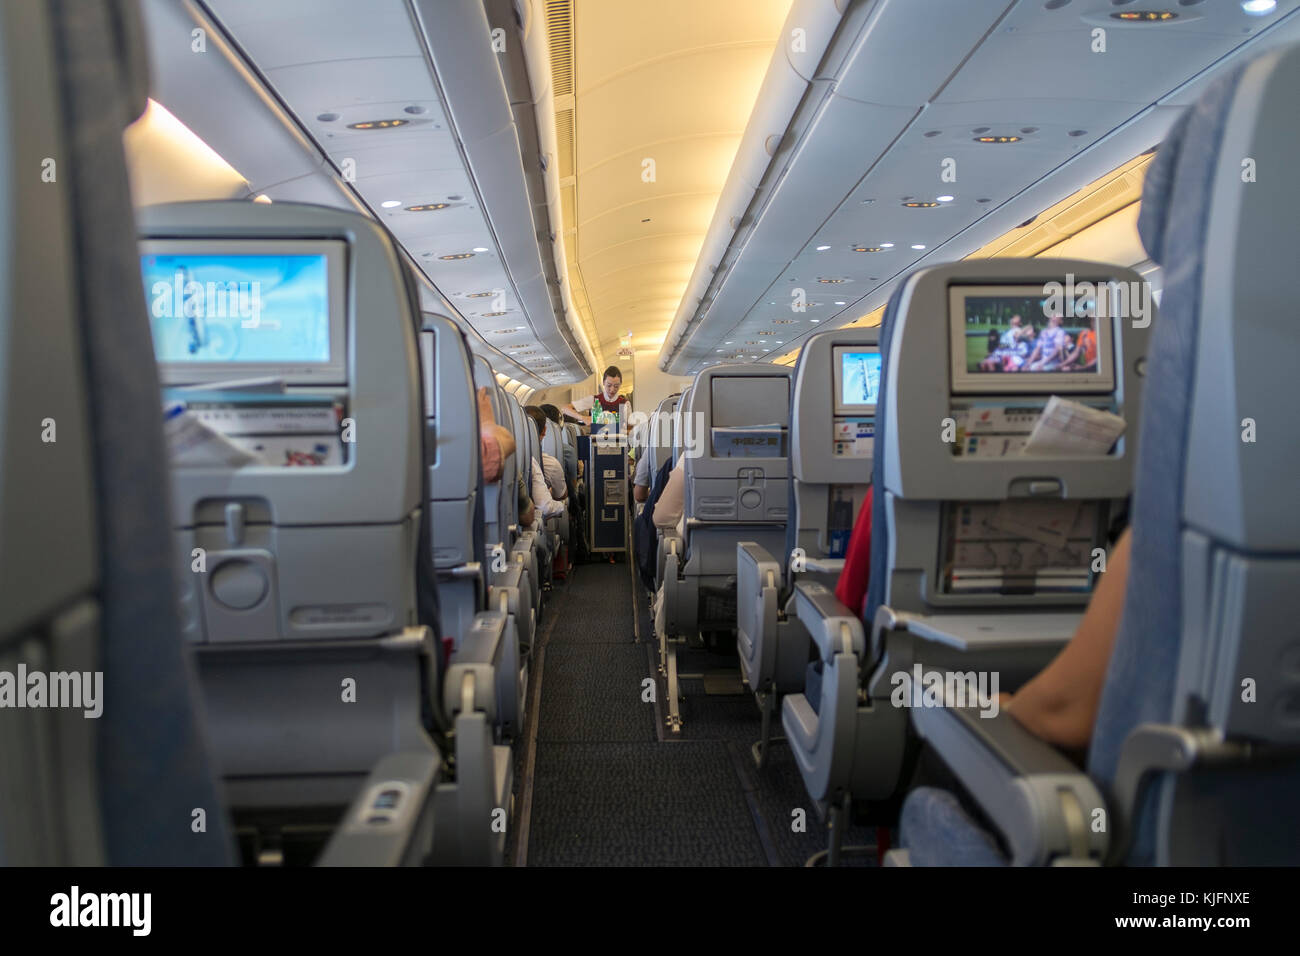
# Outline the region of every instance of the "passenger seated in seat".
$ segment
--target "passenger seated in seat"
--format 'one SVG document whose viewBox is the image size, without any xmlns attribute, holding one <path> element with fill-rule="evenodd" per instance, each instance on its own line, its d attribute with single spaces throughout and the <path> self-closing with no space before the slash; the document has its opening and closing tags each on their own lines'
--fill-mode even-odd
<svg viewBox="0 0 1300 956">
<path fill-rule="evenodd" d="M 515 441 L 510 431 L 495 423 L 487 387 L 479 387 L 477 392 L 483 478 L 486 483 L 495 483 L 500 480 L 505 459 L 515 452 Z"/>
<path fill-rule="evenodd" d="M 642 449 L 636 461 L 633 483 L 633 494 L 635 502 L 644 503 L 649 499 L 651 481 L 653 477 L 650 473 L 650 465 L 648 449 Z"/>
<path fill-rule="evenodd" d="M 869 486 L 851 533 L 845 555 L 845 564 L 835 588 L 836 598 L 862 618 L 870 576 L 873 488 Z"/>
<path fill-rule="evenodd" d="M 1013 695 L 1001 695 L 1001 706 L 1028 730 L 1048 742 L 1065 749 L 1083 750 L 1088 746 L 1099 707 L 1103 684 L 1121 618 L 1128 575 L 1131 532 L 1126 528 L 1111 550 L 1104 571 L 1073 637 L 1053 661 Z"/>
<path fill-rule="evenodd" d="M 531 529 L 535 522 L 536 510 L 534 503 L 528 492 L 522 477 L 518 476 L 516 485 L 518 521 L 521 528 Z"/>
<path fill-rule="evenodd" d="M 568 492 L 563 466 L 557 459 L 546 452 L 542 452 L 542 472 L 552 498 L 557 501 L 562 501 L 567 498 Z M 538 429 L 539 441 L 546 435 L 548 419 L 543 410 L 536 406 L 526 406 L 525 411 L 534 422 Z"/>
<path fill-rule="evenodd" d="M 685 456 L 681 455 L 669 473 L 668 479 L 656 503 L 653 517 L 656 528 L 666 532 L 676 531 L 679 536 L 684 537 L 685 475 Z M 656 633 L 662 632 L 664 625 L 664 587 L 660 586 L 656 593 L 653 604 Z M 667 569 L 665 573 L 676 574 L 676 569 Z"/>
</svg>

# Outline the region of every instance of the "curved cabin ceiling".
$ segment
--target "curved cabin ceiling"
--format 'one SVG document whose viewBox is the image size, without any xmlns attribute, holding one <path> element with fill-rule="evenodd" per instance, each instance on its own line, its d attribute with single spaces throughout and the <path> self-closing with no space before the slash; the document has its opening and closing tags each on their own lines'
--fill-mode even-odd
<svg viewBox="0 0 1300 956">
<path fill-rule="evenodd" d="M 694 267 L 790 5 L 790 0 L 664 0 L 649 4 L 625 0 L 564 0 L 546 5 L 554 72 L 572 68 L 572 97 L 556 93 L 566 249 L 575 304 L 605 362 L 614 361 L 622 338 L 631 330 L 633 348 L 658 350 L 672 321 Z M 566 164 L 564 130 L 570 118 L 573 132 L 571 165 Z M 572 59 L 564 63 L 564 31 L 571 28 Z"/>
</svg>

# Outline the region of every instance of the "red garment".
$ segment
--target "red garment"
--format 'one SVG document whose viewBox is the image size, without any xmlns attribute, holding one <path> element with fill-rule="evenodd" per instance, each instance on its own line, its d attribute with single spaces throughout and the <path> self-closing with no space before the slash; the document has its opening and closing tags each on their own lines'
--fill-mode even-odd
<svg viewBox="0 0 1300 956">
<path fill-rule="evenodd" d="M 870 578 L 873 487 L 869 487 L 851 533 L 845 557 L 845 565 L 835 589 L 836 596 L 848 609 L 861 616 Z"/>
<path fill-rule="evenodd" d="M 618 395 L 615 401 L 611 402 L 605 400 L 602 393 L 598 393 L 594 397 L 604 411 L 611 412 L 618 412 L 619 406 L 627 402 L 627 397 L 624 395 Z"/>
</svg>

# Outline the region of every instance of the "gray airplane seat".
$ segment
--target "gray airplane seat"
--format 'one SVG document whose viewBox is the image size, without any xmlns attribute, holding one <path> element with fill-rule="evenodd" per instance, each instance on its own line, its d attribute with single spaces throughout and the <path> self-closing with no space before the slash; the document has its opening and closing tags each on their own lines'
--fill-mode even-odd
<svg viewBox="0 0 1300 956">
<path fill-rule="evenodd" d="M 738 607 L 737 644 L 744 676 L 759 700 L 762 717 L 761 737 L 753 752 L 756 760 L 762 766 L 777 698 L 789 692 L 803 690 L 809 651 L 809 634 L 798 613 L 812 611 L 812 602 L 796 600 L 795 585 L 803 580 L 833 590 L 838 580 L 856 515 L 863 506 L 871 475 L 876 401 L 880 378 L 879 328 L 846 329 L 824 331 L 810 338 L 801 351 L 792 384 L 790 456 L 789 513 L 783 549 L 773 554 L 755 542 L 742 541 L 737 544 Z"/>
<path fill-rule="evenodd" d="M 852 798 L 886 802 L 898 797 L 915 747 L 907 719 L 930 674 L 982 676 L 984 691 L 1011 691 L 1049 662 L 1073 633 L 1100 570 L 1111 531 L 1130 495 L 1146 340 L 1155 309 L 1140 278 L 1130 269 L 1078 260 L 989 258 L 920 269 L 905 279 L 888 305 L 881 333 L 882 370 L 874 440 L 871 574 L 863 627 L 857 610 L 845 608 L 822 584 L 797 586 L 821 666 L 821 680 L 783 698 L 783 725 L 809 794 L 831 817 L 831 860 Z M 1066 334 L 1093 340 L 1093 349 L 1069 350 L 1079 367 L 1064 368 Z M 1079 433 L 1105 435 L 1096 448 L 1070 443 Z M 1124 429 L 1117 439 L 1103 431 L 1113 425 Z"/>
<path fill-rule="evenodd" d="M 462 331 L 447 317 L 424 313 L 420 337 L 426 414 L 426 460 L 429 470 L 429 524 L 433 563 L 440 588 L 443 639 L 451 644 L 450 662 L 457 663 L 459 650 L 470 636 L 482 643 L 485 631 L 494 635 L 488 640 L 501 645 L 501 665 L 496 676 L 497 726 L 503 737 L 515 737 L 522 726 L 522 666 L 516 622 L 508 607 L 494 609 L 500 613 L 485 614 L 489 609 L 483 502 L 485 497 L 479 437 L 477 399 L 473 379 L 472 356 Z"/>
<path fill-rule="evenodd" d="M 555 518 L 542 519 L 539 505 L 536 538 L 538 550 L 538 559 L 539 583 L 544 591 L 550 589 L 552 576 L 552 564 L 556 549 L 558 530 L 558 524 Z M 521 425 L 528 449 L 531 463 L 530 469 L 543 476 L 541 439 L 536 424 L 516 399 L 515 404 L 519 406 Z M 530 475 L 529 488 L 531 493 L 532 484 Z"/>
<path fill-rule="evenodd" d="M 652 482 L 659 469 L 672 455 L 673 418 L 681 397 L 681 393 L 674 393 L 661 401 L 649 423 L 649 434 L 646 452 L 648 459 L 650 478 Z"/>
<path fill-rule="evenodd" d="M 515 452 L 504 458 L 500 480 L 484 485 L 485 553 L 488 560 L 489 606 L 504 610 L 514 618 L 516 630 L 525 656 L 532 645 L 536 621 L 533 598 L 535 573 L 530 569 L 529 554 L 513 549 L 518 504 L 517 487 L 521 450 L 517 446 Z M 513 419 L 490 366 L 484 356 L 474 356 L 473 363 L 475 389 L 485 386 L 493 412 L 494 421 L 514 436 Z"/>
<path fill-rule="evenodd" d="M 656 591 L 665 588 L 666 579 L 670 575 L 667 569 L 671 568 L 673 576 L 679 569 L 683 554 L 682 543 L 676 531 L 659 529 L 656 558 Z M 692 386 L 687 386 L 683 390 L 671 412 L 669 424 L 670 453 L 675 466 L 681 461 L 686 439 L 686 431 L 682 424 L 684 411 L 689 402 Z"/>
<path fill-rule="evenodd" d="M 509 797 L 509 752 L 492 746 L 501 640 L 478 628 L 461 643 L 444 692 L 433 631 L 418 620 L 417 588 L 437 586 L 416 575 L 425 489 L 416 299 L 391 240 L 378 224 L 354 213 L 315 206 L 228 201 L 158 205 L 140 213 L 140 254 L 167 417 L 172 471 L 172 524 L 181 577 L 183 632 L 194 645 L 218 763 L 250 856 L 267 860 L 310 850 L 333 829 L 356 840 L 326 848 L 324 863 L 362 862 L 387 853 L 387 861 L 454 860 L 459 852 L 487 864 L 500 856 L 489 818 Z M 454 722 L 455 781 L 448 780 L 435 736 Z M 466 834 L 429 855 L 435 816 Z M 444 791 L 455 792 L 457 805 L 435 813 Z"/>
<path fill-rule="evenodd" d="M 167 479 L 155 374 L 133 240 L 134 234 L 121 131 L 144 111 L 148 79 L 138 11 L 133 3 L 51 3 L 0 6 L 0 103 L 8 133 L 0 148 L 7 169 L 28 171 L 0 183 L 5 270 L 0 275 L 0 662 L 12 695 L 0 713 L 0 866 L 219 865 L 231 862 L 233 848 L 208 753 L 189 652 L 181 636 L 166 515 Z"/>
<path fill-rule="evenodd" d="M 531 590 L 531 600 L 535 618 L 540 623 L 542 604 L 543 557 L 544 545 L 541 533 L 523 525 L 519 520 L 517 501 L 513 519 L 514 535 L 512 549 L 528 567 Z M 531 468 L 534 457 L 535 432 L 530 439 L 530 423 L 518 401 L 500 388 L 501 400 L 510 420 L 510 426 L 517 445 L 516 459 L 519 478 L 526 493 L 532 498 Z"/>
<path fill-rule="evenodd" d="M 571 532 L 571 524 L 567 498 L 564 502 L 566 510 L 558 517 L 550 520 L 554 528 L 554 549 L 562 568 L 567 568 L 570 562 Z M 564 455 L 564 433 L 561 427 L 548 419 L 546 423 L 546 433 L 541 439 L 541 451 L 555 459 L 563 469 Z M 566 473 L 566 496 L 570 487 Z"/>
<path fill-rule="evenodd" d="M 1294 253 L 1300 194 L 1284 173 L 1300 146 L 1293 96 L 1300 85 L 1300 46 L 1269 53 L 1217 81 L 1174 127 L 1147 174 L 1138 227 L 1147 250 L 1169 277 L 1151 344 L 1133 508 L 1130 568 L 1121 618 L 1094 725 L 1086 775 L 1007 717 L 971 721 L 963 711 L 930 712 L 920 729 L 991 823 L 996 836 L 981 829 L 950 793 L 925 787 L 908 796 L 901 822 L 903 847 L 891 861 L 931 864 L 1295 865 L 1300 862 L 1300 739 L 1297 619 L 1300 615 L 1300 515 L 1293 480 L 1300 467 L 1300 428 L 1290 408 L 1300 333 L 1294 321 Z M 1092 787 L 1090 801 L 1064 799 Z"/>
</svg>

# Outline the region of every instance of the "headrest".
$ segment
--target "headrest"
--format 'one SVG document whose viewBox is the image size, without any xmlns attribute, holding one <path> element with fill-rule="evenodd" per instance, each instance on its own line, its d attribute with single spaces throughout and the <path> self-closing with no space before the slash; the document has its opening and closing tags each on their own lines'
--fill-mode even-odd
<svg viewBox="0 0 1300 956">
<path fill-rule="evenodd" d="M 1164 265 L 1164 241 L 1177 165 L 1183 142 L 1192 114 L 1190 109 L 1182 114 L 1159 147 L 1155 158 L 1148 168 L 1142 192 L 1138 222 L 1138 230 L 1143 245 L 1151 259 L 1158 264 Z"/>
</svg>

